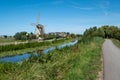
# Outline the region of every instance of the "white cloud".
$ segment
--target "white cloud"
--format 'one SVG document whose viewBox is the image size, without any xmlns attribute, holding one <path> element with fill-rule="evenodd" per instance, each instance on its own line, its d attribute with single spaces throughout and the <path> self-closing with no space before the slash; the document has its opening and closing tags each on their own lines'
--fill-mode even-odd
<svg viewBox="0 0 120 80">
<path fill-rule="evenodd" d="M 120 13 L 114 13 L 116 12 L 112 13 L 111 12 L 111 16 L 118 18 L 120 18 Z"/>
<path fill-rule="evenodd" d="M 57 1 L 53 1 L 52 4 L 56 5 L 64 3 L 64 1 L 60 0 L 55 0 Z"/>
<path fill-rule="evenodd" d="M 69 4 L 76 5 L 80 5 L 80 3 L 72 1 L 68 3 L 71 3 Z"/>
<path fill-rule="evenodd" d="M 97 8 L 101 10 L 106 16 L 108 15 L 108 11 L 110 4 L 110 2 L 106 0 L 103 1 L 99 0 L 101 1 L 95 4 Z"/>
<path fill-rule="evenodd" d="M 72 1 L 70 2 L 69 3 L 69 7 L 76 8 L 74 9 L 86 10 L 93 10 L 95 8 L 91 7 L 86 6 L 88 7 L 84 6 L 85 7 L 81 6 L 81 3 L 79 2 Z"/>
<path fill-rule="evenodd" d="M 81 7 L 73 5 L 70 6 L 73 8 L 74 8 L 82 10 L 93 10 L 93 8 L 91 7 Z"/>
</svg>

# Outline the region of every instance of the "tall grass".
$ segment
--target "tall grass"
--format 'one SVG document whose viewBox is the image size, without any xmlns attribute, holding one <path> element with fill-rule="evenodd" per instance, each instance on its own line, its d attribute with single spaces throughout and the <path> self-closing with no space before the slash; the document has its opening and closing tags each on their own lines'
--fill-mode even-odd
<svg viewBox="0 0 120 80">
<path fill-rule="evenodd" d="M 101 44 L 103 43 L 103 39 L 99 38 L 94 38 L 92 41 L 87 44 L 80 42 L 79 43 L 75 45 L 70 47 L 66 47 L 62 49 L 57 49 L 54 51 L 50 52 L 46 55 L 42 54 L 40 56 L 36 57 L 32 57 L 28 60 L 21 63 L 12 63 L 14 64 L 8 63 L 0 63 L 0 79 L 3 80 L 95 80 L 97 76 L 98 71 L 100 70 L 101 64 L 100 57 L 101 59 L 101 53 L 100 55 L 101 49 Z"/>
<path fill-rule="evenodd" d="M 55 40 L 51 42 L 36 42 L 25 44 L 11 45 L 0 46 L 1 50 L 0 48 L 0 57 L 8 55 L 7 56 L 18 54 L 29 52 L 35 51 L 41 49 L 39 50 L 53 46 L 56 46 L 62 43 L 68 42 L 72 40 L 73 39 L 62 39 L 60 40 Z"/>
<path fill-rule="evenodd" d="M 100 52 L 101 54 L 101 44 L 103 43 L 103 39 L 99 38 L 95 38 L 92 40 L 93 41 L 86 45 L 82 44 L 80 45 L 83 47 L 80 47 L 80 52 L 81 50 L 80 54 L 78 53 L 79 55 L 76 56 L 72 61 L 73 61 L 71 69 L 69 70 L 65 76 L 65 80 L 95 80 L 97 76 L 98 72 L 101 68 L 101 62 L 100 60 L 101 56 Z"/>
<path fill-rule="evenodd" d="M 116 46 L 120 48 L 120 41 L 116 39 L 112 39 L 112 41 Z"/>
<path fill-rule="evenodd" d="M 18 50 L 28 48 L 36 47 L 40 46 L 44 46 L 51 45 L 53 43 L 57 43 L 66 41 L 64 40 L 66 39 L 62 39 L 60 40 L 56 40 L 49 42 L 35 42 L 22 44 L 18 44 L 16 45 L 12 44 L 8 45 L 4 45 L 0 46 L 0 52 L 10 51 L 14 50 Z"/>
</svg>

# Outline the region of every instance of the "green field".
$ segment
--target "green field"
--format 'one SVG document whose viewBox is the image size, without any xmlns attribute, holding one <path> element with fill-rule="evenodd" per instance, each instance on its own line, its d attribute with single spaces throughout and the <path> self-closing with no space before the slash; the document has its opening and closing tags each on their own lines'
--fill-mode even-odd
<svg viewBox="0 0 120 80">
<path fill-rule="evenodd" d="M 81 41 L 77 42 L 79 43 L 75 45 L 70 47 L 66 47 L 62 49 L 57 49 L 53 51 L 48 53 L 47 55 L 41 54 L 41 55 L 37 57 L 33 56 L 28 60 L 25 61 L 21 63 L 0 63 L 0 79 L 3 80 L 96 80 L 98 73 L 101 69 L 101 60 L 100 62 L 101 56 L 101 46 L 104 40 L 101 38 L 94 38 L 88 43 L 84 43 Z"/>
<path fill-rule="evenodd" d="M 19 54 L 27 52 L 30 52 L 38 50 L 42 50 L 46 48 L 48 48 L 52 46 L 57 46 L 57 45 L 65 43 L 74 40 L 72 39 L 59 39 L 61 40 L 56 40 L 48 42 L 35 42 L 23 44 L 14 45 L 14 44 L 2 46 L 0 46 L 0 57 L 4 56 L 8 56 L 12 55 Z"/>
<path fill-rule="evenodd" d="M 0 36 L 0 43 L 12 42 L 16 41 L 15 40 L 14 38 L 1 38 Z"/>
</svg>

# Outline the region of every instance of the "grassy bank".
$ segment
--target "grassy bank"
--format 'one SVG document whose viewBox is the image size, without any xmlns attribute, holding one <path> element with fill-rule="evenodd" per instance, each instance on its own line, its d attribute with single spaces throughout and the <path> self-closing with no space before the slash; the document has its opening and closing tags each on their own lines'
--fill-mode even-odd
<svg viewBox="0 0 120 80">
<path fill-rule="evenodd" d="M 0 52 L 3 52 L 15 50 L 19 50 L 23 49 L 36 47 L 40 46 L 44 46 L 51 45 L 55 43 L 63 42 L 67 39 L 63 39 L 59 40 L 50 41 L 42 42 L 36 42 L 28 43 L 20 44 L 14 45 L 16 44 L 4 45 L 0 46 Z"/>
<path fill-rule="evenodd" d="M 95 80 L 97 76 L 98 71 L 101 69 L 101 60 L 100 62 L 101 54 L 101 46 L 103 42 L 103 39 L 99 38 L 94 38 L 92 41 L 86 44 L 80 42 L 77 44 L 71 47 L 66 47 L 60 50 L 56 49 L 55 51 L 50 52 L 46 55 L 42 54 L 40 56 L 36 57 L 32 57 L 28 60 L 23 62 L 24 63 L 0 63 L 0 79 L 3 80 Z"/>
<path fill-rule="evenodd" d="M 35 42 L 27 44 L 11 45 L 1 46 L 0 47 L 0 57 L 8 55 L 7 56 L 18 54 L 19 54 L 27 52 L 31 52 L 36 50 L 40 50 L 38 49 L 42 50 L 46 48 L 48 48 L 52 46 L 57 46 L 57 45 L 71 41 L 73 40 L 71 39 L 60 39 L 62 40 L 57 40 L 49 42 L 43 42 L 45 43 L 41 42 Z M 9 51 L 4 51 L 7 50 Z"/>
<path fill-rule="evenodd" d="M 1 38 L 0 36 L 0 43 L 12 42 L 16 41 L 15 40 L 14 38 Z"/>
<path fill-rule="evenodd" d="M 116 46 L 120 48 L 120 41 L 116 39 L 112 39 L 112 41 Z"/>
</svg>

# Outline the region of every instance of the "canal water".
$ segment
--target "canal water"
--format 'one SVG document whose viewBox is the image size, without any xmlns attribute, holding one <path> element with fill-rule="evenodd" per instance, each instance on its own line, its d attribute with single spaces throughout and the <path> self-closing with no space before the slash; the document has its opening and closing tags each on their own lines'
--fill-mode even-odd
<svg viewBox="0 0 120 80">
<path fill-rule="evenodd" d="M 13 63 L 22 61 L 26 59 L 27 59 L 32 55 L 38 56 L 37 52 L 32 52 L 34 53 L 28 52 L 27 53 L 23 53 L 11 56 L 7 56 L 3 57 L 0 58 L 0 62 L 12 62 Z M 62 44 L 58 46 L 57 47 L 59 49 L 61 49 L 67 46 L 71 46 L 76 44 L 78 41 L 79 40 L 76 40 L 68 43 Z M 42 51 L 45 55 L 46 54 L 50 51 L 52 51 L 56 49 L 56 47 L 50 47 L 50 48 L 45 49 Z"/>
</svg>

